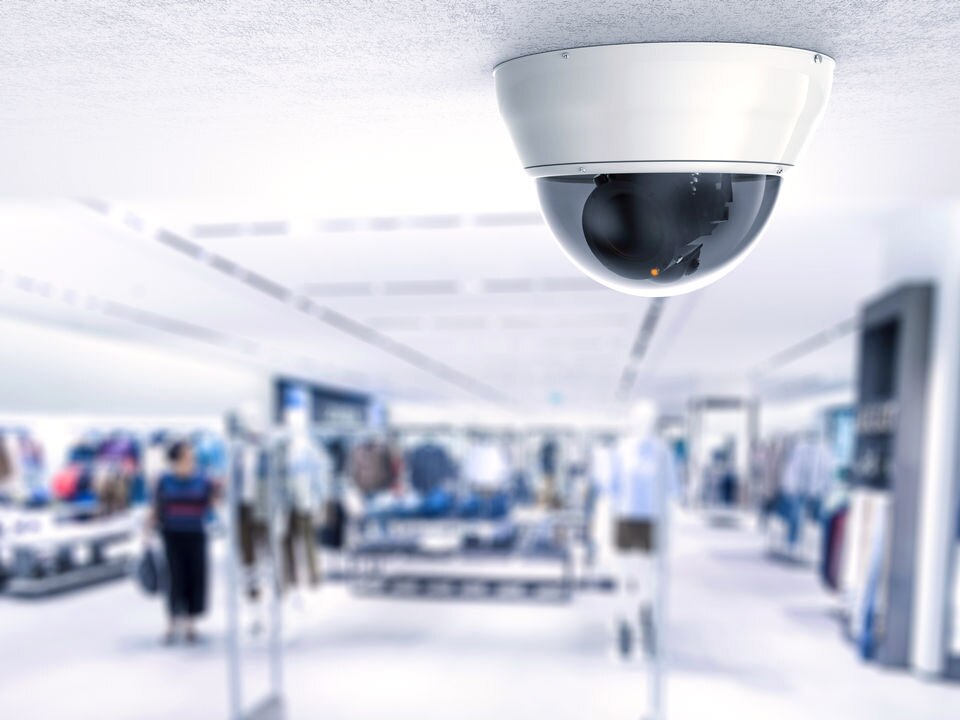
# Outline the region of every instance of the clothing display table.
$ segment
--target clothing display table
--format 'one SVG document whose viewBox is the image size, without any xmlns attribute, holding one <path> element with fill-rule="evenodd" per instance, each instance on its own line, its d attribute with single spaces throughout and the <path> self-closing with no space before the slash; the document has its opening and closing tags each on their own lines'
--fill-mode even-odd
<svg viewBox="0 0 960 720">
<path fill-rule="evenodd" d="M 84 520 L 69 519 L 69 514 L 58 508 L 27 510 L 9 509 L 0 514 L 0 565 L 6 578 L 5 590 L 8 594 L 26 597 L 39 597 L 125 576 L 133 553 L 133 542 L 142 523 L 142 513 L 130 511 L 103 518 Z"/>
</svg>

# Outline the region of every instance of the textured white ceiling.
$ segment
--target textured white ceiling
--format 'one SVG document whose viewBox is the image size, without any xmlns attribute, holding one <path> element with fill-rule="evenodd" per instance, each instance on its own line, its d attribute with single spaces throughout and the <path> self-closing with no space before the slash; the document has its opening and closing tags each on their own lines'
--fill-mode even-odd
<svg viewBox="0 0 960 720">
<path fill-rule="evenodd" d="M 607 403 L 612 396 L 647 303 L 601 290 L 576 290 L 577 272 L 564 261 L 543 227 L 524 221 L 509 227 L 370 232 L 384 216 L 536 212 L 533 186 L 522 173 L 496 109 L 490 70 L 515 55 L 569 46 L 626 41 L 719 40 L 795 45 L 831 54 L 838 61 L 832 104 L 805 157 L 789 177 L 777 212 L 761 245 L 736 273 L 693 297 L 669 301 L 640 379 L 639 391 L 675 400 L 696 392 L 742 387 L 752 368 L 777 352 L 854 314 L 860 301 L 878 288 L 881 226 L 892 206 L 958 200 L 954 160 L 960 156 L 960 76 L 955 53 L 960 40 L 960 3 L 954 1 L 826 2 L 593 2 L 562 0 L 539 2 L 215 2 L 4 0 L 0 13 L 0 192 L 95 195 L 133 207 L 145 218 L 188 235 L 197 224 L 287 220 L 297 230 L 283 237 L 203 238 L 203 245 L 529 403 L 560 396 L 572 404 Z M 156 334 L 61 300 L 71 288 L 256 343 L 254 362 L 333 381 L 410 397 L 463 397 L 460 391 L 244 289 L 73 206 L 6 204 L 0 208 L 1 311 L 155 341 Z M 850 347 L 840 344 L 769 380 L 796 386 L 850 381 Z M 365 216 L 360 232 L 332 232 L 330 219 Z M 53 300 L 17 284 L 23 276 L 52 282 Z M 523 292 L 483 292 L 488 282 L 506 280 Z"/>
<path fill-rule="evenodd" d="M 401 210 L 534 205 L 496 112 L 490 72 L 496 63 L 516 55 L 567 46 L 628 41 L 707 40 L 758 42 L 801 46 L 829 53 L 838 61 L 834 96 L 823 126 L 797 175 L 795 192 L 832 198 L 957 193 L 943 158 L 960 155 L 956 118 L 960 115 L 960 79 L 954 50 L 960 37 L 960 4 L 953 0 L 914 0 L 815 2 L 810 0 L 594 2 L 579 0 L 476 2 L 263 1 L 173 2 L 158 0 L 7 0 L 0 5 L 0 97 L 0 157 L 5 168 L 0 189 L 184 199 L 197 193 L 296 203 L 327 215 L 347 207 Z"/>
</svg>

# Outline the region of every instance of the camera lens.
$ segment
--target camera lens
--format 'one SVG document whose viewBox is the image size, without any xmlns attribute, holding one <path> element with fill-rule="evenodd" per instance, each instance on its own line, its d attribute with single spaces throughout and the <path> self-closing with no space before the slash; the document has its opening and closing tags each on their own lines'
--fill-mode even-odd
<svg viewBox="0 0 960 720">
<path fill-rule="evenodd" d="M 582 215 L 583 233 L 590 248 L 602 262 L 625 277 L 646 277 L 669 264 L 675 251 L 673 239 L 667 230 L 664 215 L 655 195 L 641 182 L 634 182 L 631 176 L 614 176 L 600 175 L 595 180 L 596 187 L 587 198 Z"/>
<path fill-rule="evenodd" d="M 761 231 L 773 207 L 779 187 L 778 176 L 690 172 L 683 173 L 602 174 L 591 178 L 582 176 L 539 178 L 538 189 L 546 220 L 573 261 L 598 281 L 633 294 L 659 295 L 674 294 L 717 278 L 747 251 Z"/>
<path fill-rule="evenodd" d="M 589 247 L 602 263 L 621 277 L 639 279 L 654 278 L 663 281 L 665 273 L 682 261 L 694 241 L 713 232 L 717 225 L 728 218 L 729 186 L 713 176 L 706 177 L 702 183 L 699 174 L 636 174 L 632 175 L 599 175 L 594 180 L 596 186 L 586 200 L 582 215 L 583 233 Z M 697 269 L 687 266 L 686 270 L 691 273 Z"/>
</svg>

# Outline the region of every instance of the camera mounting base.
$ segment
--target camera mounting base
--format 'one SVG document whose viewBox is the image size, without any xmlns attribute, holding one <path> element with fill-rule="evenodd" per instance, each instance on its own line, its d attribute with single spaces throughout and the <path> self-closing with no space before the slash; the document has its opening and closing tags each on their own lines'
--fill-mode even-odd
<svg viewBox="0 0 960 720">
<path fill-rule="evenodd" d="M 766 45 L 692 42 L 607 45 L 560 50 L 517 58 L 498 65 L 494 71 L 499 107 L 507 123 L 526 171 L 534 177 L 570 176 L 581 173 L 716 172 L 781 175 L 792 167 L 823 113 L 831 89 L 834 60 L 815 51 Z"/>
</svg>

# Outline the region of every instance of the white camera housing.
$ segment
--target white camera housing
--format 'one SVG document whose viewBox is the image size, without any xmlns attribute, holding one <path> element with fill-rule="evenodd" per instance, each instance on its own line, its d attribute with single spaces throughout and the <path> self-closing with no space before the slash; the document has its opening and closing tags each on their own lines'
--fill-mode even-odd
<svg viewBox="0 0 960 720">
<path fill-rule="evenodd" d="M 494 71 L 498 102 L 526 171 L 536 179 L 546 220 L 573 262 L 595 280 L 624 293 L 647 296 L 666 296 L 692 291 L 716 281 L 743 260 L 753 246 L 775 203 L 781 178 L 794 165 L 823 113 L 831 90 L 834 61 L 822 53 L 794 48 L 732 43 L 652 43 L 586 47 L 529 55 L 499 64 Z"/>
</svg>

